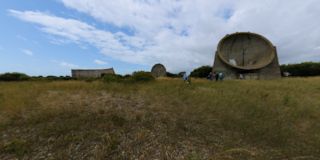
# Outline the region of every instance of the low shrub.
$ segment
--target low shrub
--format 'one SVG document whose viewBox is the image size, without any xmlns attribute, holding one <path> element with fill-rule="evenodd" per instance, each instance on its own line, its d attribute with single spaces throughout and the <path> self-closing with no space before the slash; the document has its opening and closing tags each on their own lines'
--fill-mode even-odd
<svg viewBox="0 0 320 160">
<path fill-rule="evenodd" d="M 91 77 L 93 78 L 76 78 L 76 80 L 84 81 L 90 83 L 101 79 L 99 78 L 95 78 Z"/>
<path fill-rule="evenodd" d="M 13 73 L 5 73 L 1 75 L 0 76 L 0 81 L 25 81 L 30 79 L 31 78 L 27 75 L 23 73 L 19 73 L 15 72 Z"/>
<path fill-rule="evenodd" d="M 34 76 L 30 77 L 30 80 L 37 81 L 41 80 L 45 80 L 45 77 L 41 76 Z"/>
<path fill-rule="evenodd" d="M 135 82 L 145 82 L 154 81 L 155 79 L 150 72 L 138 71 L 139 72 L 134 72 L 131 78 L 132 81 Z"/>
<path fill-rule="evenodd" d="M 70 76 L 60 76 L 60 79 L 63 80 L 72 80 L 75 79 Z"/>
<path fill-rule="evenodd" d="M 10 142 L 4 145 L 4 146 L 0 151 L 6 153 L 15 154 L 16 156 L 21 157 L 26 154 L 29 153 L 30 149 L 28 145 L 27 141 L 19 139 L 15 139 Z"/>
<path fill-rule="evenodd" d="M 51 75 L 47 76 L 44 78 L 47 80 L 58 80 L 59 78 L 59 77 Z"/>
<path fill-rule="evenodd" d="M 124 78 L 131 78 L 133 76 L 129 74 L 127 74 L 122 77 Z"/>
<path fill-rule="evenodd" d="M 182 77 L 178 74 L 176 74 L 169 72 L 167 72 L 167 77 L 174 78 L 179 78 Z"/>
<path fill-rule="evenodd" d="M 113 74 L 105 74 L 102 78 L 104 82 L 119 82 L 123 81 L 123 77 L 121 75 Z"/>
<path fill-rule="evenodd" d="M 39 78 L 41 81 L 41 79 L 48 80 L 54 80 L 52 81 L 59 80 L 71 80 L 75 79 L 69 76 L 54 76 L 50 75 L 44 78 L 43 76 L 43 78 Z"/>
<path fill-rule="evenodd" d="M 131 75 L 125 75 L 125 76 L 114 74 L 107 74 L 102 77 L 102 79 L 104 82 L 111 83 L 109 82 L 126 83 L 143 82 L 147 82 L 155 80 L 151 73 L 142 71 L 137 71 L 139 72 L 135 72 Z"/>
</svg>

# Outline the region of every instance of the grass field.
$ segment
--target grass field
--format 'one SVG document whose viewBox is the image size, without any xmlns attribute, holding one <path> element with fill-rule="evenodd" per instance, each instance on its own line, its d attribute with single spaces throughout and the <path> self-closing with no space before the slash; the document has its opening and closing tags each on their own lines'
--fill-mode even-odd
<svg viewBox="0 0 320 160">
<path fill-rule="evenodd" d="M 298 160 L 320 159 L 320 78 L 292 78 L 269 81 L 237 81 L 211 82 L 203 80 L 193 80 L 192 85 L 186 85 L 179 79 L 174 80 L 164 79 L 155 82 L 135 84 L 74 81 L 60 81 L 0 82 L 0 159 L 129 159 L 176 159 L 249 160 L 253 159 Z"/>
</svg>

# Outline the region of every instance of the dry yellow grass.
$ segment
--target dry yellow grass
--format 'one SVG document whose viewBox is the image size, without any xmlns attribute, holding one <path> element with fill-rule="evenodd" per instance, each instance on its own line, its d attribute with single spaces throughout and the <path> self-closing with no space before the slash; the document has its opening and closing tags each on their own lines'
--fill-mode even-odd
<svg viewBox="0 0 320 160">
<path fill-rule="evenodd" d="M 303 159 L 320 159 L 320 78 L 292 78 L 269 81 L 237 81 L 211 82 L 204 80 L 192 80 L 192 85 L 185 84 L 179 79 L 162 79 L 149 83 L 104 83 L 99 81 L 89 82 L 80 81 L 30 82 L 14 82 L 8 83 L 0 82 L 0 159 L 12 159 L 16 158 L 27 159 L 215 159 Z"/>
</svg>

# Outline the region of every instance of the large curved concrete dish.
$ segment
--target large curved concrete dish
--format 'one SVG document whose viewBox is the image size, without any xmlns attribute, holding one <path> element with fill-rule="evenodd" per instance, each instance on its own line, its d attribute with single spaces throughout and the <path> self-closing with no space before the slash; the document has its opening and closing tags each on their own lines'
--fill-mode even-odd
<svg viewBox="0 0 320 160">
<path fill-rule="evenodd" d="M 227 35 L 219 42 L 217 51 L 220 59 L 226 64 L 230 66 L 238 69 L 247 70 L 253 70 L 260 69 L 266 66 L 272 62 L 275 57 L 275 50 L 273 44 L 266 38 L 258 34 L 247 32 L 238 32 L 233 34 Z"/>
</svg>

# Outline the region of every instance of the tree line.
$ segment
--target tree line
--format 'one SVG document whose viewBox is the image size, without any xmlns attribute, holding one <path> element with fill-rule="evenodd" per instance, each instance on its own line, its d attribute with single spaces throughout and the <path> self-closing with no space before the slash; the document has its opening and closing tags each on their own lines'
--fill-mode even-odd
<svg viewBox="0 0 320 160">
<path fill-rule="evenodd" d="M 83 80 L 89 82 L 97 80 L 102 80 L 106 82 L 146 82 L 155 80 L 155 79 L 150 72 L 139 71 L 135 71 L 132 75 L 128 75 L 108 74 L 102 75 L 101 77 L 93 78 L 76 78 L 68 76 L 30 76 L 26 74 L 22 73 L 15 72 L 9 73 L 0 74 L 0 81 L 50 81 L 65 80 L 63 81 L 70 80 Z"/>
<path fill-rule="evenodd" d="M 280 66 L 282 73 L 287 72 L 291 75 L 289 76 L 298 76 L 302 77 L 315 76 L 319 76 L 320 74 L 320 62 L 302 62 L 304 63 L 290 64 L 285 64 Z"/>
<path fill-rule="evenodd" d="M 306 77 L 311 76 L 320 76 L 320 62 L 301 62 L 303 63 L 289 64 L 284 64 L 280 66 L 281 72 L 281 73 L 285 73 L 285 72 L 289 73 L 290 76 Z M 47 77 L 39 76 L 29 76 L 23 73 L 3 73 L 5 74 L 0 74 L 0 81 L 15 81 L 36 80 L 73 80 L 75 79 L 69 76 L 45 76 Z M 200 78 L 206 78 L 212 70 L 211 66 L 205 65 L 207 66 L 202 66 L 197 68 L 192 71 L 190 75 L 191 77 Z M 177 78 L 181 77 L 185 73 L 183 72 L 177 73 L 173 73 L 167 72 L 167 76 L 173 78 Z M 141 77 L 148 77 L 147 72 L 142 74 L 144 75 Z M 123 76 L 123 77 L 127 77 L 131 75 L 125 75 L 127 76 Z M 122 75 L 118 75 L 118 77 L 121 76 Z"/>
<path fill-rule="evenodd" d="M 284 64 L 280 66 L 280 69 L 282 74 L 286 72 L 291 76 L 296 77 L 303 77 L 316 76 L 320 76 L 320 62 L 301 62 L 303 63 L 289 64 Z M 206 78 L 212 70 L 212 67 L 210 66 L 201 66 L 201 67 L 194 69 L 191 73 L 191 77 L 204 78 Z"/>
</svg>

